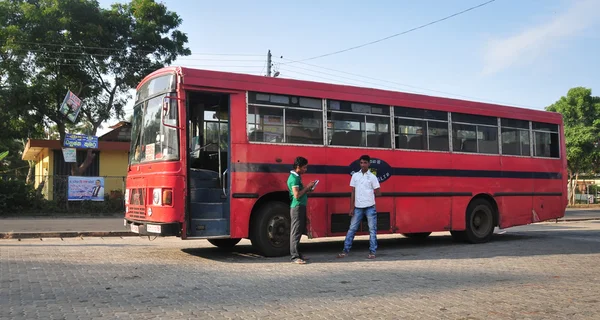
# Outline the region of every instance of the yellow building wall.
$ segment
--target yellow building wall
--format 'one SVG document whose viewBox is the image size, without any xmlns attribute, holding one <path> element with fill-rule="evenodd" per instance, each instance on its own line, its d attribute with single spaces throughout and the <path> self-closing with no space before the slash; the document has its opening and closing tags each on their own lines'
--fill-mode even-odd
<svg viewBox="0 0 600 320">
<path fill-rule="evenodd" d="M 100 164 L 99 173 L 101 177 L 104 177 L 105 185 L 104 187 L 105 193 L 110 194 L 111 191 L 115 191 L 117 190 L 123 192 L 125 183 L 125 176 L 127 175 L 128 161 L 128 152 L 118 151 L 102 151 L 100 155 Z"/>
<path fill-rule="evenodd" d="M 49 200 L 53 200 L 53 191 L 54 159 L 54 154 L 47 149 L 43 149 L 38 155 L 35 166 L 35 185 L 36 189 L 44 180 L 44 185 L 42 189 L 42 193 L 45 199 Z"/>
</svg>

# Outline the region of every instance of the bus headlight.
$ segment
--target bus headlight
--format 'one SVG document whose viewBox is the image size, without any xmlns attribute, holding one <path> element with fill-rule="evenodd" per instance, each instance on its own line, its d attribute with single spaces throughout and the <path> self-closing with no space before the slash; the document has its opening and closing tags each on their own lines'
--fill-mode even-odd
<svg viewBox="0 0 600 320">
<path fill-rule="evenodd" d="M 154 189 L 153 190 L 153 205 L 158 205 L 158 206 L 162 205 L 162 198 L 161 193 L 162 195 L 162 191 L 160 188 L 156 188 Z"/>
</svg>

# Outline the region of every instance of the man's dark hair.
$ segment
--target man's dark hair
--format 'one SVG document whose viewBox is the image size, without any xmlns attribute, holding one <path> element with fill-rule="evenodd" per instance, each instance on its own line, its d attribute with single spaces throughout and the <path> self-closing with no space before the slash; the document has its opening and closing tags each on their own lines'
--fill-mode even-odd
<svg viewBox="0 0 600 320">
<path fill-rule="evenodd" d="M 370 156 L 368 155 L 362 155 L 359 160 L 364 160 L 368 162 L 370 162 Z"/>
<path fill-rule="evenodd" d="M 308 160 L 305 158 L 300 156 L 296 158 L 293 165 L 293 168 L 296 169 L 300 167 L 302 167 L 308 164 Z"/>
</svg>

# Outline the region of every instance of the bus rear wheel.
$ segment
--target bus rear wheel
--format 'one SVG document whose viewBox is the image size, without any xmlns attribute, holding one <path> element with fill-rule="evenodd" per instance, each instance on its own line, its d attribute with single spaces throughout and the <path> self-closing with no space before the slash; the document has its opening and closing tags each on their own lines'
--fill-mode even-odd
<svg viewBox="0 0 600 320">
<path fill-rule="evenodd" d="M 260 208 L 253 220 L 251 234 L 251 240 L 252 244 L 261 255 L 268 257 L 275 257 L 289 254 L 290 246 L 290 231 L 291 227 L 290 210 L 289 206 L 285 203 L 277 201 L 273 201 L 265 204 Z"/>
<path fill-rule="evenodd" d="M 407 238 L 411 239 L 420 240 L 426 239 L 431 233 L 432 232 L 422 232 L 420 233 L 403 233 L 402 235 Z"/>
<path fill-rule="evenodd" d="M 208 242 L 217 247 L 224 249 L 229 249 L 233 248 L 236 244 L 240 242 L 242 240 L 239 238 L 230 238 L 228 239 L 208 239 Z"/>
<path fill-rule="evenodd" d="M 465 235 L 468 242 L 473 243 L 482 243 L 487 242 L 492 239 L 494 228 L 494 212 L 492 207 L 488 201 L 484 199 L 476 199 L 470 203 L 467 210 Z"/>
</svg>

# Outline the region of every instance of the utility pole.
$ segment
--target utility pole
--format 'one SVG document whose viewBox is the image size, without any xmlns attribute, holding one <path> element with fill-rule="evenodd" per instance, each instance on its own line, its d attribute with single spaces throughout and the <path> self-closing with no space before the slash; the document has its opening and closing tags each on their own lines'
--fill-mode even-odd
<svg viewBox="0 0 600 320">
<path fill-rule="evenodd" d="M 267 61 L 267 77 L 271 77 L 272 58 L 272 55 L 270 50 L 268 50 Z"/>
</svg>

